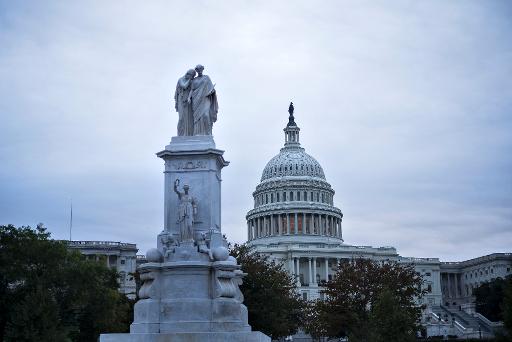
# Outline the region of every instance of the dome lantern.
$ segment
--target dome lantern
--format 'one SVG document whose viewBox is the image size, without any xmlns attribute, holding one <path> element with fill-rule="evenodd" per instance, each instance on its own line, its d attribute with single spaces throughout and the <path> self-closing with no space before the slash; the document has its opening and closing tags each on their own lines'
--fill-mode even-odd
<svg viewBox="0 0 512 342">
<path fill-rule="evenodd" d="M 294 109 L 293 102 L 290 102 L 289 111 L 288 109 L 289 115 L 289 121 L 287 125 L 284 129 L 285 135 L 285 147 L 288 148 L 296 148 L 300 147 L 299 137 L 299 133 L 300 129 L 296 124 L 294 120 Z"/>
</svg>

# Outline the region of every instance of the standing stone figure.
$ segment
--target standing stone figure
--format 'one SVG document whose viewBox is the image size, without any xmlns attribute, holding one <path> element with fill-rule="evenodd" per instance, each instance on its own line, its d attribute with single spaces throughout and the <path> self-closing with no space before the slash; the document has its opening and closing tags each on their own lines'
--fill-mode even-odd
<svg viewBox="0 0 512 342">
<path fill-rule="evenodd" d="M 194 124 L 192 111 L 192 107 L 189 99 L 191 88 L 191 83 L 196 73 L 192 68 L 186 72 L 186 74 L 178 80 L 174 97 L 175 101 L 175 108 L 179 115 L 179 119 L 177 129 L 178 136 L 188 136 L 193 135 L 193 124 Z"/>
<path fill-rule="evenodd" d="M 178 178 L 174 184 L 174 190 L 178 196 L 179 201 L 178 210 L 178 218 L 177 222 L 180 228 L 180 237 L 181 242 L 193 241 L 194 237 L 193 230 L 194 217 L 197 213 L 197 203 L 195 199 L 189 194 L 189 187 L 186 183 L 183 187 L 184 192 L 180 192 L 178 189 L 180 182 Z"/>
<path fill-rule="evenodd" d="M 197 73 L 197 77 L 194 78 L 191 83 L 191 90 L 189 96 L 189 103 L 191 103 L 194 123 L 193 124 L 193 135 L 212 135 L 212 124 L 217 121 L 218 104 L 216 94 L 215 87 L 208 76 L 203 74 L 204 67 L 201 65 L 197 65 L 195 69 Z"/>
</svg>

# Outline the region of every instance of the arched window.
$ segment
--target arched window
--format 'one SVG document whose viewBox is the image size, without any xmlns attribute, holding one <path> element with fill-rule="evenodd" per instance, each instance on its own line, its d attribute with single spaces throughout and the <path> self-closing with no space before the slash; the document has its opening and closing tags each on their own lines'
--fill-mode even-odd
<svg viewBox="0 0 512 342">
<path fill-rule="evenodd" d="M 293 193 L 291 190 L 289 194 L 290 198 L 290 201 L 294 201 L 294 198 Z"/>
<path fill-rule="evenodd" d="M 270 194 L 271 202 L 272 204 L 274 201 L 274 194 L 272 193 Z"/>
<path fill-rule="evenodd" d="M 301 194 L 299 190 L 297 193 L 297 201 L 300 201 L 301 200 L 300 196 L 301 198 Z"/>
<path fill-rule="evenodd" d="M 269 200 L 268 202 L 268 194 L 265 194 L 265 204 L 268 204 Z"/>
<path fill-rule="evenodd" d="M 304 201 L 307 201 L 307 191 L 304 191 L 303 195 Z"/>
<path fill-rule="evenodd" d="M 287 201 L 287 197 L 286 194 L 288 193 L 284 192 L 283 193 L 283 201 L 286 202 Z"/>
<path fill-rule="evenodd" d="M 278 191 L 276 194 L 277 199 L 276 197 L 276 201 L 279 202 L 280 202 L 280 194 Z"/>
</svg>

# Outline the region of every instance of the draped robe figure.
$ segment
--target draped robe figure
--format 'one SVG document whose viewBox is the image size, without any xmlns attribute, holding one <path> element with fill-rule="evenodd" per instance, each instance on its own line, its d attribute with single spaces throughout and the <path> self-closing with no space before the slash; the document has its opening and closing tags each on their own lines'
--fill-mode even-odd
<svg viewBox="0 0 512 342">
<path fill-rule="evenodd" d="M 191 84 L 193 79 L 195 75 L 195 71 L 193 69 L 189 69 L 185 75 L 178 80 L 174 97 L 175 101 L 175 108 L 179 115 L 177 130 L 178 136 L 188 136 L 193 135 L 193 127 L 194 123 L 191 104 L 189 100 L 191 88 Z"/>
<path fill-rule="evenodd" d="M 194 217 L 197 211 L 197 203 L 195 199 L 189 194 L 189 186 L 184 184 L 182 193 L 178 189 L 179 182 L 178 178 L 174 184 L 174 190 L 178 196 L 179 200 L 178 213 L 178 218 L 177 223 L 179 224 L 180 234 L 180 238 L 181 242 L 194 241 L 194 230 L 193 232 Z"/>
<path fill-rule="evenodd" d="M 194 122 L 193 125 L 193 135 L 212 135 L 212 125 L 217 119 L 218 105 L 215 88 L 209 77 L 202 74 L 204 67 L 198 65 L 195 70 L 199 75 L 192 80 L 190 96 L 191 100 L 193 117 Z"/>
</svg>

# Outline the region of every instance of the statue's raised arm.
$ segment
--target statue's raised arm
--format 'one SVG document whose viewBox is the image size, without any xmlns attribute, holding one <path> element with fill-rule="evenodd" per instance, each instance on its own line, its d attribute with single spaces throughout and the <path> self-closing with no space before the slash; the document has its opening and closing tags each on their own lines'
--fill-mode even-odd
<svg viewBox="0 0 512 342">
<path fill-rule="evenodd" d="M 181 199 L 182 194 L 178 189 L 179 183 L 180 185 L 180 180 L 178 179 L 176 179 L 174 183 L 174 191 L 178 196 L 179 199 Z"/>
</svg>

